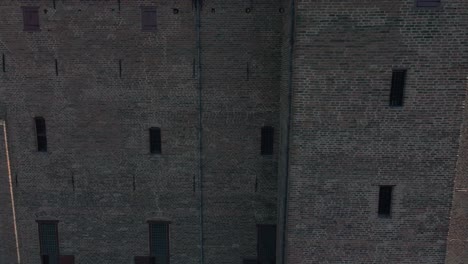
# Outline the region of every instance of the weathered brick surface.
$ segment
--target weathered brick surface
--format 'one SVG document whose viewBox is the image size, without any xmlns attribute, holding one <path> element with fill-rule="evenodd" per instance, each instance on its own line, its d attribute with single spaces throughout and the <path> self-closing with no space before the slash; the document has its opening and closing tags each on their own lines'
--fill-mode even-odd
<svg viewBox="0 0 468 264">
<path fill-rule="evenodd" d="M 243 257 L 256 257 L 256 224 L 278 223 L 278 249 L 282 248 L 283 214 L 287 213 L 285 257 L 288 263 L 467 263 L 466 148 L 466 115 L 463 111 L 466 90 L 468 7 L 466 0 L 444 0 L 441 9 L 417 9 L 413 0 L 350 0 L 296 0 L 296 26 L 292 80 L 292 117 L 288 165 L 287 152 L 288 96 L 291 0 L 232 1 L 205 0 L 201 15 L 201 72 L 194 71 L 197 61 L 195 14 L 191 0 L 121 0 L 120 11 L 116 1 L 69 0 L 56 2 L 56 10 L 48 0 L 0 1 L 0 52 L 6 56 L 6 73 L 0 72 L 0 105 L 6 107 L 22 264 L 40 264 L 36 219 L 59 219 L 60 250 L 62 255 L 75 255 L 77 263 L 132 263 L 133 256 L 148 255 L 148 220 L 170 220 L 171 264 L 200 263 L 198 119 L 199 115 L 198 76 L 202 83 L 204 247 L 205 264 L 240 263 Z M 14 263 L 13 244 L 7 197 L 4 147 L 0 143 L 0 184 L 1 224 L 0 263 Z M 387 107 L 392 68 L 408 68 L 408 76 L 403 108 Z M 377 218 L 378 185 L 395 185 L 392 219 Z M 41 32 L 23 32 L 21 6 L 40 6 Z M 48 153 L 37 153 L 33 116 L 42 116 L 46 118 L 49 147 Z M 275 126 L 275 143 L 273 157 L 260 156 L 260 128 L 265 125 Z M 140 6 L 157 6 L 158 32 L 141 32 Z M 149 155 L 148 127 L 162 127 L 162 155 Z M 286 170 L 289 174 L 288 207 L 284 203 Z M 119 77 L 119 60 L 122 60 L 122 78 Z M 55 71 L 54 59 L 58 60 L 58 77 Z"/>
<path fill-rule="evenodd" d="M 297 26 L 294 58 L 293 93 L 293 113 L 289 171 L 290 196 L 288 205 L 287 240 L 287 263 L 444 263 L 450 210 L 462 119 L 467 67 L 466 47 L 467 9 L 466 1 L 446 0 L 440 8 L 433 10 L 415 8 L 413 0 L 391 1 L 308 1 L 296 0 Z M 388 105 L 392 68 L 408 68 L 404 107 L 391 109 Z M 393 215 L 391 219 L 377 218 L 378 185 L 395 185 Z M 461 203 L 461 192 L 457 201 Z"/>
<path fill-rule="evenodd" d="M 196 57 L 195 16 L 191 1 L 180 0 L 142 1 L 121 1 L 120 12 L 116 1 L 58 1 L 55 10 L 51 1 L 0 1 L 0 52 L 6 55 L 7 73 L 0 73 L 0 99 L 6 104 L 11 135 L 12 164 L 18 183 L 15 187 L 18 211 L 18 222 L 23 263 L 39 264 L 39 252 L 36 219 L 59 219 L 60 254 L 75 255 L 77 263 L 131 263 L 134 255 L 148 255 L 148 228 L 146 219 L 170 219 L 171 263 L 200 263 L 198 180 L 198 102 L 197 75 L 193 76 L 193 61 Z M 278 127 L 279 77 L 282 15 L 276 0 L 255 3 L 250 14 L 245 12 L 250 2 L 213 1 L 205 1 L 201 16 L 203 107 L 203 137 L 205 232 L 205 263 L 240 263 L 242 258 L 256 256 L 256 224 L 276 223 L 276 154 L 272 157 L 260 157 L 260 129 L 264 124 Z M 32 33 L 22 31 L 21 5 L 40 5 L 41 31 Z M 140 5 L 158 6 L 158 29 L 156 33 L 140 32 Z M 46 118 L 49 149 L 48 153 L 38 153 L 35 148 L 34 115 Z M 149 155 L 148 130 L 150 126 L 160 126 L 162 133 L 162 156 Z M 122 60 L 122 78 L 119 78 L 118 60 Z M 55 72 L 54 58 L 58 60 L 58 77 Z M 173 8 L 179 8 L 179 13 L 174 15 Z M 247 63 L 250 72 L 247 80 Z"/>
<path fill-rule="evenodd" d="M 447 250 L 446 263 L 460 264 L 468 262 L 468 169 L 468 118 L 468 109 L 465 102 L 464 117 L 462 129 L 461 128 L 460 145 L 458 156 L 456 174 L 454 185 L 453 200 L 452 205 L 449 234 L 447 242 Z"/>
</svg>

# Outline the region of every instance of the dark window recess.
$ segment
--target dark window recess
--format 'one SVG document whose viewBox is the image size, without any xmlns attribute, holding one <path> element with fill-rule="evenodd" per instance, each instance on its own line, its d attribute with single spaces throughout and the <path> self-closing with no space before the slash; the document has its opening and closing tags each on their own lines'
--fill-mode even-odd
<svg viewBox="0 0 468 264">
<path fill-rule="evenodd" d="M 40 251 L 42 264 L 60 264 L 59 259 L 59 248 L 58 239 L 57 222 L 38 222 L 39 228 L 39 233 Z"/>
<path fill-rule="evenodd" d="M 243 264 L 257 264 L 257 260 L 255 259 L 243 259 Z"/>
<path fill-rule="evenodd" d="M 6 72 L 6 67 L 5 54 L 2 54 L 2 68 L 3 72 Z"/>
<path fill-rule="evenodd" d="M 257 239 L 257 255 L 259 264 L 276 264 L 276 225 L 257 225 L 257 230 L 258 234 Z"/>
<path fill-rule="evenodd" d="M 436 7 L 440 6 L 441 2 L 440 0 L 416 0 L 416 3 L 417 7 Z"/>
<path fill-rule="evenodd" d="M 274 128 L 269 126 L 263 126 L 261 130 L 261 154 L 264 155 L 271 155 L 273 154 L 274 132 Z"/>
<path fill-rule="evenodd" d="M 24 31 L 38 31 L 40 30 L 39 19 L 39 7 L 31 7 L 27 6 L 29 7 L 22 7 L 23 13 Z"/>
<path fill-rule="evenodd" d="M 151 127 L 153 128 L 150 128 L 150 152 L 154 154 L 160 154 L 161 152 L 161 132 L 160 128 L 155 127 Z"/>
<path fill-rule="evenodd" d="M 378 212 L 379 216 L 389 217 L 391 215 L 391 211 L 392 195 L 393 186 L 380 186 L 379 197 L 379 205 Z"/>
<path fill-rule="evenodd" d="M 59 264 L 73 264 L 75 263 L 75 259 L 73 255 L 64 255 L 60 256 L 60 259 Z"/>
<path fill-rule="evenodd" d="M 393 70 L 392 75 L 392 79 L 390 97 L 390 106 L 402 106 L 403 104 L 404 90 L 406 75 L 406 70 Z"/>
<path fill-rule="evenodd" d="M 155 258 L 154 257 L 144 256 L 135 256 L 134 260 L 134 264 L 156 264 Z"/>
<path fill-rule="evenodd" d="M 150 256 L 153 257 L 158 264 L 169 264 L 169 223 L 163 222 L 149 222 L 150 236 Z"/>
<path fill-rule="evenodd" d="M 42 117 L 36 117 L 35 120 L 36 127 L 37 143 L 37 148 L 39 152 L 47 152 L 47 145 L 46 128 L 45 119 Z"/>
<path fill-rule="evenodd" d="M 50 263 L 49 258 L 49 256 L 47 255 L 41 255 L 41 264 L 48 264 Z"/>
<path fill-rule="evenodd" d="M 122 75 L 122 60 L 119 60 L 119 76 L 121 79 Z"/>
<path fill-rule="evenodd" d="M 142 15 L 141 13 L 142 19 L 142 30 L 145 31 L 156 31 L 157 27 L 157 15 L 156 8 L 154 7 L 143 7 L 141 8 L 142 12 Z"/>
</svg>

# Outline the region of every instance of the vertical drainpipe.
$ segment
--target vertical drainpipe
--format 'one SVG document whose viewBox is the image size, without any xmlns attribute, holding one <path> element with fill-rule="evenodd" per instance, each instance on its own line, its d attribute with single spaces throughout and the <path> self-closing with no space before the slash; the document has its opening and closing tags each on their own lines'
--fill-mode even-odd
<svg viewBox="0 0 468 264">
<path fill-rule="evenodd" d="M 3 128 L 4 137 L 4 141 L 6 157 L 7 169 L 9 184 L 10 195 L 12 208 L 13 225 L 16 245 L 17 263 L 20 264 L 21 262 L 19 247 L 19 244 L 17 228 L 16 213 L 14 197 L 12 181 L 11 165 L 9 152 L 8 143 L 6 124 L 5 120 L 1 119 L 0 120 L 0 124 Z"/>
<path fill-rule="evenodd" d="M 288 104 L 286 137 L 285 166 L 284 182 L 283 207 L 283 226 L 281 256 L 282 257 L 281 262 L 282 264 L 286 264 L 286 243 L 287 223 L 288 209 L 289 179 L 289 163 L 290 141 L 290 135 L 292 119 L 291 117 L 292 111 L 292 103 L 293 81 L 293 57 L 294 53 L 295 33 L 295 0 L 291 0 L 290 5 L 290 27 L 289 46 L 288 85 Z"/>
<path fill-rule="evenodd" d="M 202 137 L 203 133 L 202 120 L 202 110 L 203 112 L 202 103 L 202 75 L 201 52 L 201 42 L 200 38 L 201 24 L 201 19 L 200 14 L 202 5 L 201 0 L 195 0 L 196 16 L 195 14 L 196 24 L 196 40 L 197 56 L 198 64 L 197 62 L 198 73 L 197 78 L 199 109 L 198 131 L 199 149 L 199 165 L 198 163 L 199 171 L 199 198 L 200 234 L 200 264 L 204 264 L 204 220 L 203 209 L 204 211 L 203 202 L 203 163 L 202 150 L 203 144 Z"/>
</svg>

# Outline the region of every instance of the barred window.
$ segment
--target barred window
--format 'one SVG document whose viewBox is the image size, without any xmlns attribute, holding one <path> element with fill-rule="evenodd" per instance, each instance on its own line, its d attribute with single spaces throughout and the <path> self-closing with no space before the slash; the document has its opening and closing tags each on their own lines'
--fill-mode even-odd
<svg viewBox="0 0 468 264">
<path fill-rule="evenodd" d="M 169 264 L 169 258 L 170 260 L 169 251 L 169 222 L 149 222 L 150 236 L 150 256 L 154 258 L 156 263 L 161 264 Z"/>
<path fill-rule="evenodd" d="M 276 255 L 276 225 L 257 225 L 257 251 L 258 263 L 275 263 Z"/>
<path fill-rule="evenodd" d="M 58 221 L 38 221 L 39 231 L 40 252 L 42 264 L 59 264 L 59 254 L 58 233 L 58 229 L 57 227 Z"/>
</svg>

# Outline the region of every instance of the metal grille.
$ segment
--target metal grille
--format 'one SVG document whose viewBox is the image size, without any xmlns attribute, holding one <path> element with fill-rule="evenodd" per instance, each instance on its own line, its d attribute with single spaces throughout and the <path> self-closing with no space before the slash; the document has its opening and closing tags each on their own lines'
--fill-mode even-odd
<svg viewBox="0 0 468 264">
<path fill-rule="evenodd" d="M 378 213 L 380 216 L 384 216 L 389 217 L 391 213 L 391 209 L 392 191 L 392 186 L 380 186 L 379 199 L 379 204 Z"/>
<path fill-rule="evenodd" d="M 57 223 L 39 223 L 40 248 L 42 258 L 44 262 L 48 258 L 48 262 L 42 264 L 58 264 L 59 253 L 59 249 L 57 235 Z M 49 257 L 43 257 L 47 255 Z"/>
<path fill-rule="evenodd" d="M 390 106 L 402 106 L 403 104 L 404 89 L 405 83 L 406 74 L 406 70 L 393 70 L 392 77 L 392 81 L 390 97 Z"/>
<path fill-rule="evenodd" d="M 150 149 L 151 153 L 161 154 L 161 133 L 160 128 L 153 127 L 151 128 L 150 129 Z"/>
<path fill-rule="evenodd" d="M 257 249 L 258 263 L 263 264 L 276 264 L 276 225 L 258 225 L 258 234 Z"/>
<path fill-rule="evenodd" d="M 263 126 L 261 132 L 261 154 L 264 155 L 272 155 L 273 153 L 274 133 L 274 128 L 269 126 Z"/>
<path fill-rule="evenodd" d="M 168 223 L 150 223 L 150 256 L 155 258 L 157 264 L 165 264 L 169 263 L 169 248 Z"/>
</svg>

